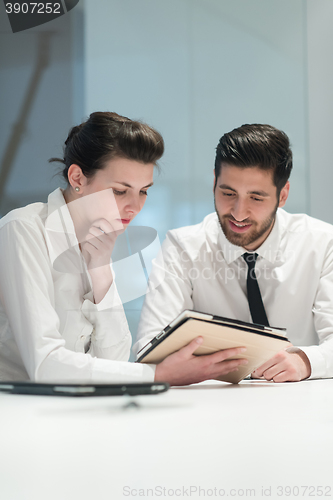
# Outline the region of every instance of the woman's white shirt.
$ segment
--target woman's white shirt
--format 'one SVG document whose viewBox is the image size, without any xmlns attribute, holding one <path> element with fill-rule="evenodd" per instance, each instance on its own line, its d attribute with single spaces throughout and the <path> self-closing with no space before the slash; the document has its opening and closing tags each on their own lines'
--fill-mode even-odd
<svg viewBox="0 0 333 500">
<path fill-rule="evenodd" d="M 154 381 L 154 366 L 127 362 L 130 353 L 131 337 L 123 307 L 116 288 L 115 279 L 100 304 L 94 304 L 90 277 L 80 250 L 71 218 L 61 190 L 57 189 L 48 196 L 48 203 L 37 203 L 12 211 L 0 220 L 0 380 L 71 381 L 120 382 L 133 381 Z"/>
</svg>

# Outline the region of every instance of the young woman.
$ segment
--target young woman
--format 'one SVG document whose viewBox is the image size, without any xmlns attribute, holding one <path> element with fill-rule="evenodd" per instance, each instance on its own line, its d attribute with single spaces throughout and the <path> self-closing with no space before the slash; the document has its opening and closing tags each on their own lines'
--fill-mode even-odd
<svg viewBox="0 0 333 500">
<path fill-rule="evenodd" d="M 117 236 L 123 232 L 144 205 L 148 189 L 153 183 L 153 168 L 163 154 L 164 146 L 162 136 L 149 126 L 112 113 L 91 113 L 88 120 L 71 130 L 65 143 L 63 163 L 63 174 L 68 185 L 65 190 L 58 189 L 49 195 L 47 203 L 37 203 L 12 211 L 0 221 L 0 380 L 71 381 L 75 380 L 100 382 L 164 380 L 173 384 L 183 384 L 196 382 L 226 373 L 237 368 L 245 360 L 226 360 L 240 351 L 232 349 L 206 356 L 197 357 L 192 354 L 203 339 L 197 339 L 156 366 L 128 363 L 131 338 L 123 308 L 117 291 L 112 269 L 111 256 Z"/>
</svg>

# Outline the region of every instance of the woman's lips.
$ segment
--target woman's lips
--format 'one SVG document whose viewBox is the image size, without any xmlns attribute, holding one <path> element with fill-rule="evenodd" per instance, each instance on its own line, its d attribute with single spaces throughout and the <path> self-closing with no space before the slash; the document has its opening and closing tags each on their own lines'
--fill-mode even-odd
<svg viewBox="0 0 333 500">
<path fill-rule="evenodd" d="M 232 222 L 229 218 L 229 224 L 232 230 L 233 231 L 237 233 L 243 233 L 247 231 L 251 226 L 253 224 L 239 224 Z"/>
<path fill-rule="evenodd" d="M 123 225 L 124 224 L 129 224 L 131 220 L 132 219 L 120 219 Z"/>
</svg>

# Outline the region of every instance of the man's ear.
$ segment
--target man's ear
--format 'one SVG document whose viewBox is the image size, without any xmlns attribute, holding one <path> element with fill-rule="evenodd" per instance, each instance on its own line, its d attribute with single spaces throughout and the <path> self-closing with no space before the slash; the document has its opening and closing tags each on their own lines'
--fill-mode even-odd
<svg viewBox="0 0 333 500">
<path fill-rule="evenodd" d="M 288 180 L 285 185 L 281 190 L 279 198 L 279 207 L 283 207 L 285 204 L 287 200 L 289 193 L 290 186 L 290 182 Z"/>
<path fill-rule="evenodd" d="M 214 177 L 213 192 L 214 194 L 215 192 L 216 182 L 215 169 L 213 171 Z"/>
</svg>

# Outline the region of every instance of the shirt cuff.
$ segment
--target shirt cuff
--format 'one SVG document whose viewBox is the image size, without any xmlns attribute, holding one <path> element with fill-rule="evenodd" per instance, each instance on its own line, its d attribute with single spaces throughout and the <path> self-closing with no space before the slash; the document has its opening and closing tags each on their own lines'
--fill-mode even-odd
<svg viewBox="0 0 333 500">
<path fill-rule="evenodd" d="M 143 375 L 148 378 L 148 381 L 154 382 L 155 378 L 156 365 L 150 364 L 143 364 L 144 368 L 145 367 L 143 371 Z"/>
<path fill-rule="evenodd" d="M 94 328 L 92 331 L 93 341 L 98 343 L 99 348 L 107 348 L 117 345 L 124 340 L 126 336 L 130 335 L 126 316 L 117 291 L 115 284 L 112 284 L 105 296 L 99 304 L 93 304 L 93 297 L 91 291 L 84 296 L 84 301 L 81 308 L 83 315 Z M 106 357 L 104 355 L 100 357 Z"/>
<path fill-rule="evenodd" d="M 325 358 L 319 349 L 319 346 L 303 346 L 299 347 L 306 355 L 310 361 L 311 369 L 311 374 L 307 379 L 319 379 L 327 377 L 326 370 L 326 362 Z"/>
<path fill-rule="evenodd" d="M 121 361 L 112 361 L 98 358 L 94 358 L 94 361 L 92 371 L 92 380 L 96 382 L 106 383 L 111 381 L 115 383 L 136 382 L 141 382 L 146 383 L 154 382 L 155 376 L 156 365 Z"/>
<path fill-rule="evenodd" d="M 101 301 L 97 304 L 94 303 L 94 299 L 92 290 L 83 296 L 84 301 L 82 307 L 82 311 L 92 312 L 93 311 L 100 311 L 113 308 L 111 307 L 122 306 L 122 303 L 117 290 L 114 280 L 109 289 Z"/>
</svg>

